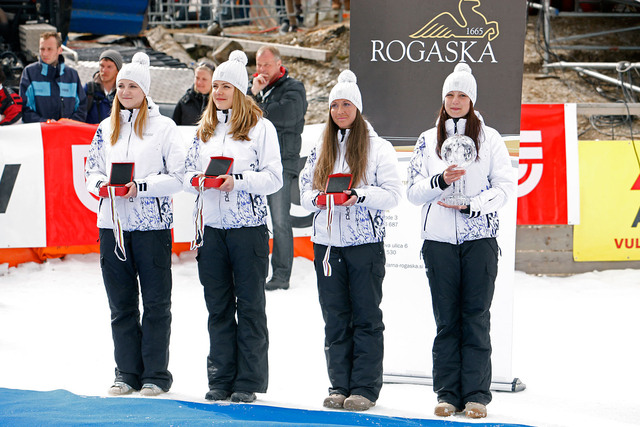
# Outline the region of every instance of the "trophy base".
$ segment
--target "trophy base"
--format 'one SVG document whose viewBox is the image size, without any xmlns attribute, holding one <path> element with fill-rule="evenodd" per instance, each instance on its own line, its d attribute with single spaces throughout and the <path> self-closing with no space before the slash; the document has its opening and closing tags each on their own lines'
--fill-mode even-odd
<svg viewBox="0 0 640 427">
<path fill-rule="evenodd" d="M 469 206 L 470 202 L 470 198 L 466 196 L 463 194 L 452 194 L 443 200 L 444 203 L 449 205 L 460 206 Z"/>
</svg>

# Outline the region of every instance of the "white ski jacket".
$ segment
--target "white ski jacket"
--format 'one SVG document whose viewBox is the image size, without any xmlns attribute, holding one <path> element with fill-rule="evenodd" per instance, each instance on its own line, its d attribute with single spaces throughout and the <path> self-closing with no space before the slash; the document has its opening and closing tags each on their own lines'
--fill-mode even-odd
<svg viewBox="0 0 640 427">
<path fill-rule="evenodd" d="M 382 241 L 385 235 L 384 215 L 386 210 L 396 207 L 401 197 L 402 185 L 398 170 L 397 155 L 393 146 L 386 140 L 378 136 L 372 126 L 367 122 L 369 133 L 369 158 L 366 173 L 366 183 L 360 183 L 354 189 L 359 197 L 357 202 L 353 207 L 335 206 L 330 237 L 327 228 L 327 210 L 316 206 L 315 201 L 320 191 L 312 187 L 315 166 L 321 151 L 321 139 L 315 146 L 308 157 L 299 179 L 301 195 L 301 204 L 305 209 L 314 212 L 312 241 L 319 244 L 341 247 L 373 243 Z M 339 150 L 333 173 L 349 173 L 350 169 L 345 159 L 346 142 L 350 133 L 347 129 L 344 137 L 338 132 Z"/>
<path fill-rule="evenodd" d="M 466 181 L 466 195 L 471 198 L 469 215 L 453 209 L 440 206 L 436 202 L 442 200 L 453 192 L 453 184 L 443 191 L 438 184 L 438 179 L 448 165 L 436 155 L 437 129 L 433 128 L 422 133 L 415 146 L 408 170 L 408 180 L 407 197 L 410 202 L 416 205 L 422 205 L 422 228 L 421 235 L 423 239 L 454 244 L 459 244 L 466 241 L 497 236 L 499 223 L 497 212 L 515 192 L 515 176 L 507 149 L 501 136 L 495 129 L 485 126 L 482 117 L 477 114 L 482 122 L 480 137 L 480 146 L 477 160 L 468 167 L 464 176 Z M 447 136 L 456 134 L 456 124 L 450 118 L 446 122 Z M 466 119 L 460 119 L 457 123 L 457 134 L 464 134 Z"/>
<path fill-rule="evenodd" d="M 149 117 L 141 140 L 132 128 L 140 110 L 121 110 L 121 128 L 117 143 L 112 146 L 109 141 L 111 129 L 110 116 L 100 123 L 92 141 L 85 168 L 86 185 L 89 192 L 97 196 L 102 183 L 108 182 L 112 162 L 134 162 L 134 181 L 137 186 L 137 196 L 133 198 L 117 197 L 116 206 L 122 225 L 123 231 L 138 231 L 159 230 L 172 228 L 173 219 L 172 194 L 179 192 L 182 188 L 185 152 L 177 127 L 171 119 L 161 115 L 158 106 L 147 96 Z M 99 204 L 97 224 L 99 228 L 113 229 L 113 225 L 110 204 L 107 199 L 101 199 Z"/>
<path fill-rule="evenodd" d="M 204 190 L 203 209 L 203 224 L 214 228 L 226 229 L 257 226 L 266 224 L 267 208 L 267 196 L 278 191 L 283 185 L 280 151 L 276 129 L 269 120 L 261 118 L 249 133 L 249 141 L 234 141 L 227 118 L 231 118 L 231 110 L 228 110 L 228 117 L 223 111 L 217 111 L 219 121 L 212 137 L 205 143 L 196 136 L 187 153 L 185 179 L 183 185 L 187 192 L 198 193 L 197 188 L 191 185 L 191 178 L 205 172 L 211 157 L 218 156 L 230 157 L 234 159 L 230 173 L 234 179 L 234 189 L 230 192 L 223 192 L 213 188 Z"/>
</svg>

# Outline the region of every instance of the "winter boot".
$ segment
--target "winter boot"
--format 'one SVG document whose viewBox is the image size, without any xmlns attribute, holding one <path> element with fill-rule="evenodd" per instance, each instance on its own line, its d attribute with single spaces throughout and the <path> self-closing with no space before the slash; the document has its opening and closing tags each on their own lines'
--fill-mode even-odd
<svg viewBox="0 0 640 427">
<path fill-rule="evenodd" d="M 441 417 L 447 417 L 453 415 L 457 412 L 458 412 L 457 408 L 453 405 L 449 403 L 445 402 L 439 402 L 436 406 L 434 412 L 435 415 Z"/>
<path fill-rule="evenodd" d="M 212 389 L 206 393 L 205 398 L 207 400 L 216 401 L 225 400 L 229 398 L 231 394 L 231 392 L 225 390 L 219 389 Z"/>
<path fill-rule="evenodd" d="M 342 409 L 346 398 L 347 397 L 341 394 L 335 393 L 331 394 L 324 400 L 323 405 L 324 407 L 334 409 Z"/>
<path fill-rule="evenodd" d="M 367 410 L 372 407 L 375 406 L 375 402 L 371 401 L 365 397 L 360 395 L 352 395 L 345 399 L 343 404 L 343 408 L 347 410 L 356 411 L 363 411 Z"/>
<path fill-rule="evenodd" d="M 464 412 L 467 417 L 472 418 L 483 418 L 487 416 L 487 410 L 485 405 L 480 403 L 472 402 L 468 402 L 465 406 Z"/>
<path fill-rule="evenodd" d="M 158 386 L 154 384 L 148 383 L 142 385 L 142 387 L 140 391 L 140 395 L 150 397 L 157 396 L 163 393 L 165 393 L 165 391 L 163 390 Z"/>
<path fill-rule="evenodd" d="M 131 386 L 124 382 L 120 381 L 116 381 L 110 388 L 107 393 L 112 396 L 119 396 L 131 394 L 134 390 Z"/>
<path fill-rule="evenodd" d="M 247 392 L 238 391 L 231 393 L 230 399 L 232 402 L 239 403 L 251 403 L 255 401 L 256 399 L 256 394 L 251 392 Z"/>
</svg>

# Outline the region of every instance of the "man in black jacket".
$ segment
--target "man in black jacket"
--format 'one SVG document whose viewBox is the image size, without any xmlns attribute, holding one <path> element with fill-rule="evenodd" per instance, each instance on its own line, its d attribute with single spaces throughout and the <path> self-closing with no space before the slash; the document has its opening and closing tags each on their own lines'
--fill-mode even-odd
<svg viewBox="0 0 640 427">
<path fill-rule="evenodd" d="M 289 76 L 288 71 L 282 65 L 280 54 L 277 48 L 270 46 L 264 46 L 257 51 L 256 58 L 257 71 L 253 77 L 250 92 L 264 112 L 266 118 L 274 124 L 278 134 L 283 171 L 283 187 L 276 193 L 267 197 L 273 225 L 272 279 L 266 284 L 266 290 L 288 289 L 293 260 L 293 234 L 290 214 L 291 198 L 291 185 L 298 178 L 301 143 L 301 136 L 304 126 L 304 118 L 307 108 L 306 92 L 303 83 Z"/>
</svg>

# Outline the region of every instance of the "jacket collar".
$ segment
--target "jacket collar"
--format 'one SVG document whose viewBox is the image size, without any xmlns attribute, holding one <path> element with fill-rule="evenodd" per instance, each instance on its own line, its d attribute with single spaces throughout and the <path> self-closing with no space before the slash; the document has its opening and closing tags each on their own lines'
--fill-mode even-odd
<svg viewBox="0 0 640 427">
<path fill-rule="evenodd" d="M 63 56 L 59 54 L 58 58 L 58 62 L 56 66 L 53 66 L 43 62 L 41 58 L 39 58 L 39 62 L 42 68 L 40 73 L 46 77 L 50 72 L 55 76 L 62 76 L 66 67 Z"/>
<path fill-rule="evenodd" d="M 192 87 L 187 90 L 187 94 L 190 99 L 193 99 L 199 102 L 206 101 L 208 101 L 209 94 L 203 94 L 197 91 L 196 91 L 194 87 Z"/>
<path fill-rule="evenodd" d="M 266 86 L 263 90 L 263 92 L 267 92 L 268 91 L 272 88 L 276 87 L 283 83 L 288 77 L 288 71 L 284 66 L 280 66 L 280 73 L 275 80 Z"/>
<path fill-rule="evenodd" d="M 100 72 L 96 71 L 93 76 L 93 82 L 98 85 L 101 92 L 104 93 L 104 86 L 102 80 L 100 76 Z M 117 85 L 114 84 L 114 86 L 109 95 L 115 95 L 115 93 L 117 89 Z"/>
<path fill-rule="evenodd" d="M 227 124 L 230 120 L 232 113 L 232 109 L 227 109 L 229 110 L 217 110 L 216 112 L 219 123 Z"/>
<path fill-rule="evenodd" d="M 135 109 L 129 110 L 125 109 L 121 109 L 120 112 L 121 119 L 126 122 L 133 122 L 136 118 L 139 113 L 140 109 Z M 149 117 L 155 117 L 160 115 L 159 108 L 148 95 L 147 97 L 148 109 Z"/>
<path fill-rule="evenodd" d="M 338 141 L 340 145 L 344 144 L 348 138 L 350 133 L 350 129 L 339 129 L 337 135 Z M 375 137 L 379 136 L 378 135 L 370 123 L 366 120 L 365 121 L 365 122 L 367 126 L 369 134 L 369 138 Z"/>
</svg>

